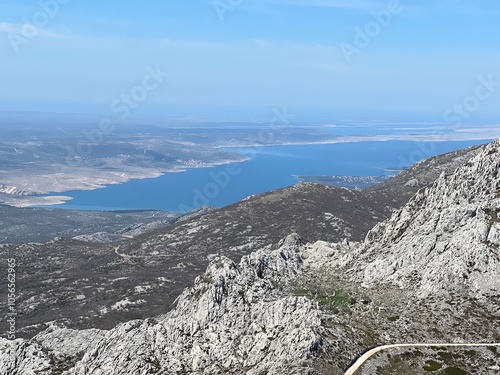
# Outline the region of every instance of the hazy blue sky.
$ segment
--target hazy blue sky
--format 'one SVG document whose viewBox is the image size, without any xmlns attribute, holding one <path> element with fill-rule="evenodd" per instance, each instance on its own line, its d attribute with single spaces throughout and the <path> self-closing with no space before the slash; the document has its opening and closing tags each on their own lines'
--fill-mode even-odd
<svg viewBox="0 0 500 375">
<path fill-rule="evenodd" d="M 218 118 L 266 118 L 273 108 L 286 106 L 303 118 L 321 113 L 330 116 L 382 116 L 396 114 L 423 116 L 440 121 L 448 108 L 474 94 L 480 77 L 500 80 L 500 2 L 492 0 L 403 0 L 399 1 L 357 0 L 150 0 L 59 0 L 58 11 L 54 5 L 55 0 L 2 0 L 0 4 L 0 110 L 36 110 L 106 114 L 120 113 L 116 101 L 135 90 L 136 98 L 145 92 L 136 86 L 141 85 L 149 67 L 171 73 L 159 86 L 148 80 L 147 98 L 130 111 L 137 116 L 145 115 L 209 117 Z M 472 120 L 481 115 L 495 115 L 500 103 L 500 89 L 496 88 L 468 119 Z M 37 35 L 31 35 L 27 23 L 38 25 Z M 359 37 L 359 29 L 368 32 L 372 36 Z M 373 12 L 383 13 L 385 18 L 376 20 Z M 42 11 L 41 3 L 52 4 Z"/>
</svg>

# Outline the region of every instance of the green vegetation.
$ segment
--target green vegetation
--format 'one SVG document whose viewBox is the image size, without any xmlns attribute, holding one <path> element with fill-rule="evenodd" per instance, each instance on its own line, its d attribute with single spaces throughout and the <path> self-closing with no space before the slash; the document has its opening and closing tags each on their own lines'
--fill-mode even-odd
<svg viewBox="0 0 500 375">
<path fill-rule="evenodd" d="M 496 210 L 486 209 L 483 211 L 488 215 L 490 223 L 492 224 L 500 222 L 499 211 Z"/>
<path fill-rule="evenodd" d="M 292 294 L 296 296 L 306 297 L 318 301 L 318 303 L 327 308 L 344 307 L 354 304 L 356 300 L 345 292 L 339 289 L 331 292 L 328 292 L 320 290 L 310 290 L 302 288 L 297 288 L 292 290 Z"/>
<path fill-rule="evenodd" d="M 347 306 L 351 305 L 355 303 L 355 299 L 346 294 L 341 291 L 336 291 L 333 295 L 319 294 L 314 297 L 319 301 L 319 303 L 326 306 Z"/>
<path fill-rule="evenodd" d="M 411 368 L 409 364 L 399 360 L 396 360 L 382 367 L 377 368 L 377 370 L 376 374 L 379 375 L 392 375 L 396 374 L 401 375 L 405 375 L 414 374 L 414 370 Z"/>
<path fill-rule="evenodd" d="M 477 352 L 474 350 L 466 350 L 464 353 L 465 355 L 469 357 L 473 357 L 473 356 L 477 355 Z"/>
<path fill-rule="evenodd" d="M 467 375 L 467 372 L 464 370 L 460 368 L 454 367 L 449 367 L 444 370 L 444 374 L 449 375 Z"/>
<path fill-rule="evenodd" d="M 427 360 L 429 361 L 426 361 L 426 365 L 424 366 L 423 367 L 424 370 L 429 372 L 433 372 L 438 370 L 441 369 L 442 365 L 442 364 L 436 361 L 431 360 Z"/>
<path fill-rule="evenodd" d="M 450 352 L 446 351 L 442 351 L 438 352 L 438 354 L 445 363 L 449 363 L 453 361 L 454 359 L 453 355 Z M 447 349 L 445 348 L 440 348 L 445 350 Z"/>
<path fill-rule="evenodd" d="M 295 289 L 292 291 L 293 295 L 297 296 L 306 297 L 309 295 L 309 291 L 305 289 Z"/>
</svg>

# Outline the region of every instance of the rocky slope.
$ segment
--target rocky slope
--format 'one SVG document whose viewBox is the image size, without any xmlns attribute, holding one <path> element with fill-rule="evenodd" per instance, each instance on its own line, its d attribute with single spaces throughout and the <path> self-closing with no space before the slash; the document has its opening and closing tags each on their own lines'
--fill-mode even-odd
<svg viewBox="0 0 500 375">
<path fill-rule="evenodd" d="M 93 331 L 96 341 L 84 342 L 90 331 L 74 331 L 53 327 L 30 340 L 0 341 L 0 367 L 5 374 L 25 374 L 37 371 L 41 374 L 187 374 L 340 374 L 354 357 L 369 346 L 399 342 L 500 342 L 500 286 L 499 222 L 500 200 L 500 140 L 489 145 L 450 175 L 442 174 L 431 186 L 419 191 L 407 204 L 370 231 L 363 242 L 324 242 L 306 243 L 296 234 L 290 235 L 276 246 L 267 246 L 242 258 L 239 264 L 224 256 L 213 257 L 206 271 L 177 299 L 176 309 L 155 318 L 126 322 L 108 331 Z M 362 369 L 362 374 L 425 374 L 436 366 L 444 374 L 496 374 L 500 369 L 500 357 L 495 347 L 486 347 L 464 352 L 444 349 L 398 352 L 396 358 L 387 354 L 377 357 Z"/>
<path fill-rule="evenodd" d="M 151 212 L 151 223 L 143 225 L 130 224 L 124 227 L 123 220 L 140 213 L 112 213 L 104 220 L 90 211 L 87 221 L 92 234 L 76 237 L 79 241 L 61 238 L 42 244 L 0 245 L 0 256 L 5 259 L 15 257 L 18 261 L 17 271 L 18 295 L 18 337 L 28 338 L 45 329 L 50 322 L 56 321 L 72 328 L 94 328 L 109 329 L 119 323 L 132 319 L 143 318 L 167 312 L 184 289 L 192 284 L 196 276 L 203 272 L 214 255 L 226 256 L 237 263 L 243 256 L 276 242 L 295 231 L 308 242 L 321 241 L 361 240 L 376 223 L 390 216 L 393 210 L 406 202 L 411 191 L 416 192 L 420 186 L 430 184 L 439 176 L 439 172 L 430 172 L 426 166 L 451 173 L 463 159 L 477 154 L 482 148 L 475 147 L 429 159 L 395 177 L 373 190 L 355 191 L 307 183 L 251 197 L 234 205 L 217 210 L 205 208 L 173 220 L 172 224 L 143 235 L 119 243 L 103 244 L 88 242 L 106 242 L 137 234 L 136 230 L 149 229 L 158 223 L 156 213 Z M 40 219 L 40 227 L 52 220 L 59 210 L 32 209 L 28 212 L 36 220 Z M 69 224 L 60 218 L 56 220 L 60 227 L 81 223 L 82 230 L 87 228 L 79 214 L 77 219 L 69 213 Z M 5 324 L 6 306 L 0 304 L 0 326 Z M 0 298 L 7 292 L 6 279 L 0 279 Z M 103 222 L 110 222 L 114 214 L 117 222 L 114 229 L 105 226 Z M 420 182 L 417 186 L 407 182 L 416 179 Z M 18 226 L 16 232 L 23 233 L 23 228 Z M 97 228 L 107 229 L 100 234 Z"/>
<path fill-rule="evenodd" d="M 449 174 L 456 170 L 482 151 L 485 146 L 474 146 L 465 149 L 461 149 L 453 152 L 428 158 L 416 163 L 409 168 L 397 174 L 397 175 L 381 184 L 372 186 L 366 189 L 366 192 L 381 192 L 400 199 L 401 204 L 405 203 L 415 194 L 416 190 L 426 187 L 434 182 L 442 173 Z"/>
<path fill-rule="evenodd" d="M 421 295 L 425 296 L 455 289 L 482 297 L 500 297 L 500 262 L 498 249 L 500 244 L 500 220 L 498 215 L 500 211 L 500 155 L 497 141 L 489 146 L 480 154 L 468 161 L 453 174 L 448 176 L 444 174 L 430 187 L 418 192 L 402 209 L 393 214 L 391 219 L 378 225 L 368 234 L 365 244 L 358 252 L 349 254 L 357 265 L 362 264 L 362 280 L 367 283 L 391 281 L 402 287 L 417 287 Z"/>
<path fill-rule="evenodd" d="M 12 207 L 0 204 L 0 243 L 20 244 L 30 242 L 42 243 L 57 237 L 70 237 L 85 236 L 80 238 L 94 242 L 98 242 L 98 236 L 93 235 L 101 232 L 101 236 L 121 240 L 149 232 L 162 227 L 166 227 L 179 218 L 178 214 L 160 211 L 82 211 L 48 208 L 22 208 Z"/>
</svg>

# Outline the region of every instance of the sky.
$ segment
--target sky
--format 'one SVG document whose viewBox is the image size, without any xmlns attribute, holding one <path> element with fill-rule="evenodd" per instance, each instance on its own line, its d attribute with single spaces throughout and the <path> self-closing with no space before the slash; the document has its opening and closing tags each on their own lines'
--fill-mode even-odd
<svg viewBox="0 0 500 375">
<path fill-rule="evenodd" d="M 500 2 L 489 0 L 205 0 L 39 0 L 1 0 L 0 5 L 0 112 L 23 111 L 112 115 L 124 121 L 150 116 L 169 118 L 264 121 L 277 108 L 285 107 L 303 119 L 369 118 L 378 119 L 397 117 L 416 120 L 459 122 L 480 122 L 482 118 L 498 119 L 500 99 Z"/>
</svg>

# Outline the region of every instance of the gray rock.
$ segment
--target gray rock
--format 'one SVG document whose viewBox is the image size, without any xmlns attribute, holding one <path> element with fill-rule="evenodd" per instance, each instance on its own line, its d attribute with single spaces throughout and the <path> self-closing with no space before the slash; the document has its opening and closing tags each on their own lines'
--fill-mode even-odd
<svg viewBox="0 0 500 375">
<path fill-rule="evenodd" d="M 175 309 L 154 319 L 136 320 L 121 324 L 108 331 L 76 332 L 54 327 L 30 340 L 0 341 L 0 368 L 9 370 L 8 374 L 53 373 L 53 358 L 67 358 L 76 362 L 63 375 L 103 374 L 270 374 L 306 374 L 339 373 L 355 355 L 373 343 L 429 339 L 432 335 L 454 341 L 459 340 L 498 337 L 492 315 L 498 317 L 498 307 L 487 310 L 488 297 L 498 296 L 500 287 L 500 266 L 498 232 L 500 205 L 500 141 L 495 141 L 450 175 L 442 174 L 433 185 L 421 190 L 402 208 L 370 231 L 363 242 L 321 242 L 307 244 L 295 234 L 288 236 L 275 247 L 265 247 L 242 258 L 239 264 L 223 256 L 212 257 L 206 272 L 179 296 Z M 358 305 L 353 297 L 326 291 L 326 282 L 334 282 L 362 290 L 362 301 Z M 302 280 L 304 286 L 316 280 L 319 284 L 313 296 L 305 296 L 291 293 L 297 280 Z M 449 300 L 452 306 L 458 301 L 465 307 L 452 310 L 442 302 L 450 295 L 458 298 Z M 486 349 L 477 362 L 492 361 L 494 354 Z M 16 370 L 8 363 L 8 351 L 15 352 Z M 343 315 L 340 307 L 331 308 L 337 297 L 347 313 Z M 388 362 L 380 361 L 369 366 L 372 371 Z M 479 332 L 488 322 L 492 327 L 486 332 Z M 447 328 L 440 332 L 436 328 L 434 324 Z M 88 340 L 89 335 L 95 335 L 95 340 Z M 405 316 L 394 315 L 392 309 Z M 468 364 L 477 369 L 477 363 Z"/>
<path fill-rule="evenodd" d="M 402 208 L 394 213 L 390 219 L 378 225 L 368 234 L 364 243 L 355 252 L 348 255 L 355 265 L 358 278 L 368 284 L 391 281 L 404 288 L 416 288 L 421 296 L 464 289 L 468 294 L 480 296 L 495 295 L 500 292 L 500 263 L 497 213 L 500 209 L 499 193 L 500 189 L 500 142 L 496 141 L 487 146 L 485 150 L 458 169 L 451 175 L 442 174 L 432 186 L 420 191 Z"/>
<path fill-rule="evenodd" d="M 108 333 L 68 374 L 109 374 L 116 368 L 120 368 L 121 373 L 142 374 L 161 370 L 161 373 L 240 374 L 281 373 L 303 374 L 310 370 L 311 361 L 321 344 L 321 319 L 317 304 L 303 297 L 291 297 L 284 293 L 285 284 L 298 273 L 303 265 L 299 254 L 300 242 L 297 235 L 288 236 L 278 250 L 265 249 L 244 257 L 238 265 L 223 256 L 212 260 L 206 272 L 196 279 L 194 286 L 188 289 L 179 297 L 176 309 L 156 320 L 136 321 L 120 325 Z"/>
</svg>

